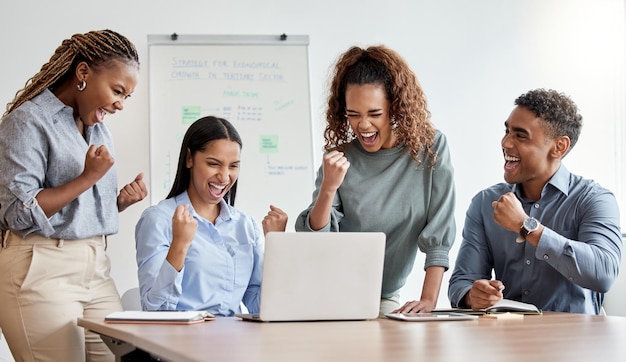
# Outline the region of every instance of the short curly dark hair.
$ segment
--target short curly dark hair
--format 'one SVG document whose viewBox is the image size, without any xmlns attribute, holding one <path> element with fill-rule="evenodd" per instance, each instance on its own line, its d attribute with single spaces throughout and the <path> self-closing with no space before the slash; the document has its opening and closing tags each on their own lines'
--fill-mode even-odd
<svg viewBox="0 0 626 362">
<path fill-rule="evenodd" d="M 548 134 L 553 137 L 568 136 L 570 140 L 570 150 L 574 147 L 579 137 L 583 125 L 582 118 L 575 103 L 566 95 L 555 90 L 535 89 L 519 96 L 515 101 L 515 105 L 523 107 L 531 111 L 545 123 Z"/>
</svg>

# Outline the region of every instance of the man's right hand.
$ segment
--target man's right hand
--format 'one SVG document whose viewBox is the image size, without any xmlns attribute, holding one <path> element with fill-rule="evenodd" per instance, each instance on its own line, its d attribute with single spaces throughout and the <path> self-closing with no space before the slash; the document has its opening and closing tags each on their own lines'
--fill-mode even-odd
<svg viewBox="0 0 626 362">
<path fill-rule="evenodd" d="M 464 299 L 466 305 L 473 309 L 484 309 L 490 307 L 503 298 L 502 290 L 504 290 L 504 286 L 502 282 L 497 280 L 487 280 L 483 279 L 474 281 L 471 289 L 466 295 Z"/>
</svg>

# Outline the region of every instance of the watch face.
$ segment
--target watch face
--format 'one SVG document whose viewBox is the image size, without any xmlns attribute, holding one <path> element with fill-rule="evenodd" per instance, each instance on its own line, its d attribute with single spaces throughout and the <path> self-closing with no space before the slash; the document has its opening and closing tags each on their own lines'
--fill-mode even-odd
<svg viewBox="0 0 626 362">
<path fill-rule="evenodd" d="M 533 231 L 537 230 L 538 226 L 538 221 L 534 218 L 531 217 L 531 218 L 526 219 L 523 224 L 525 229 L 529 231 Z"/>
</svg>

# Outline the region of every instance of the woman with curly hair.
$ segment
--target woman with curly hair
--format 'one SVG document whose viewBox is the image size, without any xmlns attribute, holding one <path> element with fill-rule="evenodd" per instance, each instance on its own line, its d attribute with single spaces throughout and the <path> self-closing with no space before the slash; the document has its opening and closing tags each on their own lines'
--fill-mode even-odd
<svg viewBox="0 0 626 362">
<path fill-rule="evenodd" d="M 394 51 L 384 46 L 373 46 L 368 48 L 352 47 L 340 56 L 335 66 L 328 99 L 327 124 L 324 134 L 326 151 L 317 178 L 312 204 L 298 216 L 295 227 L 299 231 L 364 232 L 384 232 L 387 237 L 380 312 L 429 312 L 436 306 L 444 271 L 449 268 L 448 254 L 455 237 L 456 228 L 454 216 L 455 192 L 451 159 L 445 136 L 432 125 L 425 97 L 417 78 L 403 58 Z M 413 268 L 418 248 L 426 254 L 425 275 L 420 299 L 409 301 L 400 307 L 399 292 Z"/>
<path fill-rule="evenodd" d="M 103 122 L 107 116 L 123 110 L 126 101 L 134 91 L 139 75 L 139 61 L 135 46 L 125 37 L 111 30 L 101 30 L 75 35 L 63 41 L 50 58 L 8 105 L 0 126 L 0 229 L 2 236 L 0 255 L 0 324 L 15 361 L 114 361 L 113 355 L 99 336 L 75 325 L 78 317 L 102 318 L 109 313 L 122 309 L 119 295 L 110 273 L 110 262 L 106 252 L 107 236 L 118 232 L 118 213 L 148 196 L 142 173 L 118 192 L 112 134 Z"/>
</svg>

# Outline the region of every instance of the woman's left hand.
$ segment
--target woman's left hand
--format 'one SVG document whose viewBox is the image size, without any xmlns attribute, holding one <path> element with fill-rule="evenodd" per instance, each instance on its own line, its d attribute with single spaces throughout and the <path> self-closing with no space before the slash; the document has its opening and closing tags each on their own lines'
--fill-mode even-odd
<svg viewBox="0 0 626 362">
<path fill-rule="evenodd" d="M 125 210 L 129 206 L 144 199 L 148 194 L 147 188 L 143 181 L 143 173 L 139 173 L 135 179 L 130 183 L 126 185 L 121 189 L 117 199 L 118 211 L 121 212 Z"/>
<path fill-rule="evenodd" d="M 288 219 L 288 215 L 284 211 L 277 207 L 270 205 L 270 210 L 267 214 L 262 221 L 262 223 L 264 234 L 266 234 L 271 231 L 285 231 Z"/>
<path fill-rule="evenodd" d="M 427 313 L 432 311 L 435 307 L 435 303 L 431 301 L 421 300 L 413 301 L 408 301 L 401 307 L 393 311 L 392 313 Z"/>
</svg>

